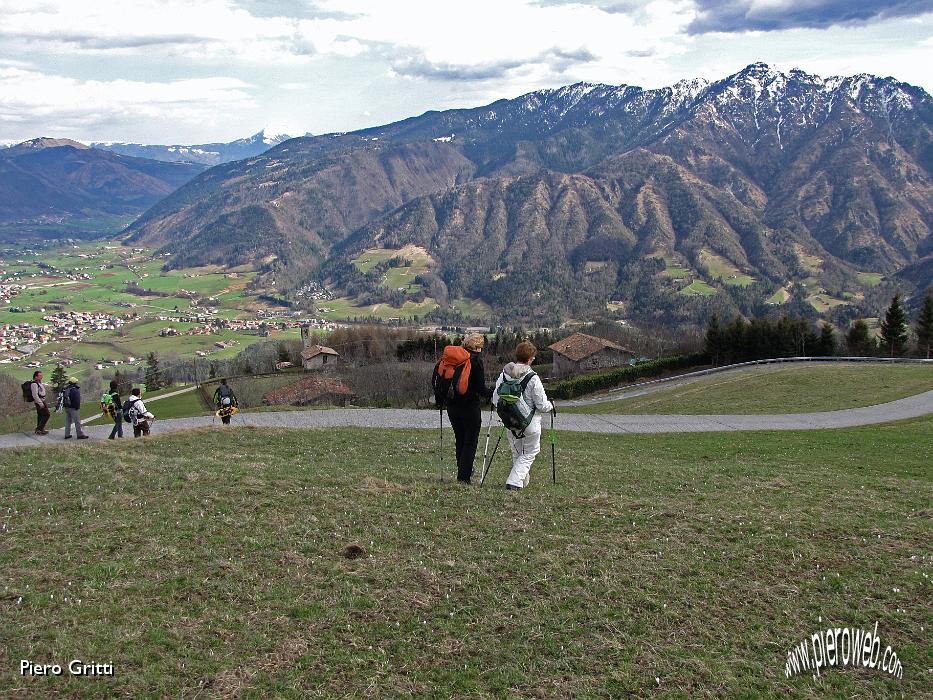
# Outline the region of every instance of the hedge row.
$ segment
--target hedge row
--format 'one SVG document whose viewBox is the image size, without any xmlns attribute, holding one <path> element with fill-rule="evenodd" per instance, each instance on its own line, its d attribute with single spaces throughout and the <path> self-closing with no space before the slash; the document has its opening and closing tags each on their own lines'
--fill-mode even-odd
<svg viewBox="0 0 933 700">
<path fill-rule="evenodd" d="M 662 358 L 559 381 L 549 386 L 547 390 L 549 397 L 560 399 L 571 399 L 579 396 L 633 382 L 641 378 L 658 376 L 670 370 L 692 367 L 708 364 L 710 358 L 704 353 L 694 353 L 687 355 Z"/>
</svg>

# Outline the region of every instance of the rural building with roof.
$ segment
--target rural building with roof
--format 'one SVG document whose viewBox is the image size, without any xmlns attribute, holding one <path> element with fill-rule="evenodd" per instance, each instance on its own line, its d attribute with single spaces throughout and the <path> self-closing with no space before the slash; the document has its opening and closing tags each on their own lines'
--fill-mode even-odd
<svg viewBox="0 0 933 700">
<path fill-rule="evenodd" d="M 335 365 L 339 354 L 331 348 L 320 345 L 310 345 L 301 352 L 302 367 L 307 370 L 322 368 Z"/>
<path fill-rule="evenodd" d="M 554 362 L 553 376 L 557 378 L 629 364 L 634 357 L 632 351 L 609 340 L 578 332 L 549 346 L 553 352 Z"/>
</svg>

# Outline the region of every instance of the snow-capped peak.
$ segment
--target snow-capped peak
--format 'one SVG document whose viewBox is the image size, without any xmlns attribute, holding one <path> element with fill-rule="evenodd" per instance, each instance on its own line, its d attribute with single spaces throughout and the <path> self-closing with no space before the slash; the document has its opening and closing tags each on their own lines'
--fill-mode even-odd
<svg viewBox="0 0 933 700">
<path fill-rule="evenodd" d="M 287 124 L 283 122 L 268 122 L 257 135 L 266 145 L 272 146 L 292 138 L 296 135 L 305 133 L 305 131 L 297 127 L 293 124 Z"/>
</svg>

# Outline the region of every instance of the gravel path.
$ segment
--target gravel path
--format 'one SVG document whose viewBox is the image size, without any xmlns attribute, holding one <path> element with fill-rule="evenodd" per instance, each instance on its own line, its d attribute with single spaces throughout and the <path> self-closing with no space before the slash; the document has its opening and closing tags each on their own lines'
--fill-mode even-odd
<svg viewBox="0 0 933 700">
<path fill-rule="evenodd" d="M 775 415 L 612 415 L 558 414 L 556 426 L 560 431 L 628 434 L 641 433 L 679 433 L 763 430 L 806 430 L 863 426 L 933 414 L 933 390 L 918 395 L 875 406 L 827 412 Z M 404 409 L 330 409 L 322 410 L 243 413 L 235 415 L 230 429 L 241 426 L 288 428 L 329 428 L 344 427 L 430 429 L 439 427 L 437 411 Z M 218 429 L 225 429 L 219 421 L 208 416 L 157 420 L 153 424 L 153 435 L 182 431 L 214 425 Z M 43 437 L 21 433 L 0 436 L 0 448 L 62 444 L 63 429 L 58 429 Z M 108 425 L 89 427 L 85 429 L 95 440 L 106 438 L 112 426 Z M 490 412 L 484 411 L 484 427 L 488 423 Z M 126 423 L 130 436 L 133 429 Z M 449 428 L 445 415 L 444 425 Z"/>
</svg>

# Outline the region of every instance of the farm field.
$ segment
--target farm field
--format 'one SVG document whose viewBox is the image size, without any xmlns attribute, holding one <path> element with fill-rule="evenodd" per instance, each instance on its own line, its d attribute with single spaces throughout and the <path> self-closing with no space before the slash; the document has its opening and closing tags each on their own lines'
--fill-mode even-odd
<svg viewBox="0 0 933 700">
<path fill-rule="evenodd" d="M 0 470 L 4 491 L 0 635 L 10 658 L 95 660 L 114 664 L 114 676 L 21 678 L 11 663 L 0 668 L 0 693 L 71 697 L 391 697 L 442 694 L 466 697 L 922 697 L 932 661 L 926 544 L 933 533 L 928 517 L 933 475 L 921 445 L 933 442 L 933 418 L 867 428 L 806 432 L 675 435 L 560 435 L 556 487 L 544 453 L 538 457 L 527 492 L 504 491 L 505 460 L 496 461 L 485 488 L 463 488 L 438 480 L 432 431 L 208 429 L 148 439 L 6 451 Z M 785 674 L 786 652 L 817 630 L 835 626 L 874 628 L 904 664 L 901 680 L 876 670 L 825 669 L 819 677 Z"/>
<path fill-rule="evenodd" d="M 747 286 L 751 284 L 755 281 L 753 277 L 743 273 L 725 258 L 706 250 L 701 250 L 699 256 L 700 260 L 708 269 L 712 277 L 721 281 L 725 284 L 739 286 Z"/>
<path fill-rule="evenodd" d="M 683 288 L 680 293 L 687 296 L 710 296 L 716 294 L 716 289 L 704 282 L 699 280 L 694 280 L 691 284 Z"/>
<path fill-rule="evenodd" d="M 933 366 L 844 364 L 833 363 L 829 365 L 783 365 L 761 366 L 704 377 L 643 396 L 563 409 L 570 412 L 624 414 L 681 414 L 694 415 L 717 414 L 776 414 L 839 410 L 888 402 L 933 389 Z"/>
</svg>

